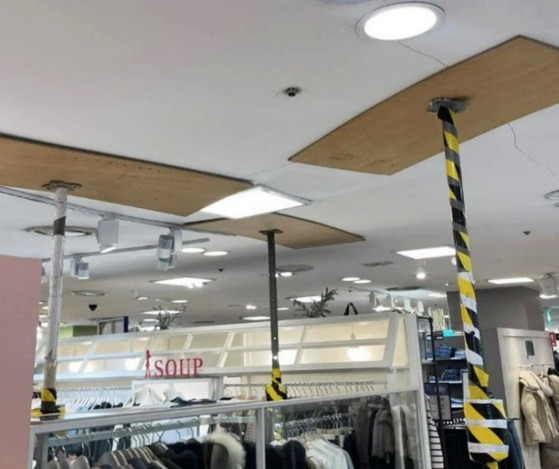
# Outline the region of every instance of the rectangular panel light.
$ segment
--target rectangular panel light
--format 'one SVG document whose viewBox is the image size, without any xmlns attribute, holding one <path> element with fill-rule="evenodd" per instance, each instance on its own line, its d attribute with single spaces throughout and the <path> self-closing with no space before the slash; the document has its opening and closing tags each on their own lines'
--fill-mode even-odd
<svg viewBox="0 0 559 469">
<path fill-rule="evenodd" d="M 400 251 L 397 251 L 397 254 L 417 260 L 431 259 L 436 258 L 456 256 L 456 252 L 454 248 L 446 246 L 437 247 L 421 249 Z"/>
<path fill-rule="evenodd" d="M 203 286 L 203 285 L 212 281 L 211 279 L 200 278 L 186 277 L 180 277 L 182 278 L 177 278 L 162 280 L 154 281 L 153 283 L 164 285 L 181 286 L 190 288 Z"/>
<path fill-rule="evenodd" d="M 533 279 L 526 277 L 519 277 L 515 278 L 511 278 L 495 279 L 488 280 L 488 282 L 493 284 L 500 285 L 515 284 L 530 283 L 534 281 Z"/>
<path fill-rule="evenodd" d="M 319 296 L 310 296 L 293 298 L 293 299 L 302 303 L 308 303 L 317 302 L 321 300 L 321 296 L 317 295 Z"/>
<path fill-rule="evenodd" d="M 232 195 L 218 201 L 202 209 L 202 212 L 227 218 L 238 219 L 266 213 L 270 213 L 304 205 L 304 201 L 288 196 L 279 193 L 263 187 L 259 186 Z"/>
</svg>

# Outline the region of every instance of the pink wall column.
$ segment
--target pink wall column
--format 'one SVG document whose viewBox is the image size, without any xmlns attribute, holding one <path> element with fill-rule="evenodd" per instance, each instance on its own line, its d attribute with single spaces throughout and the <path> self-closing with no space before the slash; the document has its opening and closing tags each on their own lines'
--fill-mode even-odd
<svg viewBox="0 0 559 469">
<path fill-rule="evenodd" d="M 27 469 L 27 459 L 29 444 L 30 410 L 32 394 L 35 352 L 40 292 L 41 262 L 37 260 L 0 256 L 0 358 L 2 362 L 0 378 L 2 393 L 0 401 L 0 468 Z"/>
</svg>

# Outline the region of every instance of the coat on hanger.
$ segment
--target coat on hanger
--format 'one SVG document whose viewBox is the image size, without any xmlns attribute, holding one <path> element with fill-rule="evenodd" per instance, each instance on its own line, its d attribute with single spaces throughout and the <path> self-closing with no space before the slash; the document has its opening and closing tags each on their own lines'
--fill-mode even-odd
<svg viewBox="0 0 559 469">
<path fill-rule="evenodd" d="M 231 434 L 222 432 L 214 432 L 205 437 L 202 445 L 203 449 L 203 469 L 243 469 L 245 466 L 245 452 L 243 447 L 238 438 Z"/>
</svg>

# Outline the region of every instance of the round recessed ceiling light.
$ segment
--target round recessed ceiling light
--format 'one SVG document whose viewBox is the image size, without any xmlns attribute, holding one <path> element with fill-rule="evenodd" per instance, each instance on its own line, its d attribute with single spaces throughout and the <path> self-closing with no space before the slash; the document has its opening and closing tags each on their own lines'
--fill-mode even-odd
<svg viewBox="0 0 559 469">
<path fill-rule="evenodd" d="M 367 284 L 371 283 L 371 280 L 365 279 L 358 279 L 360 280 L 356 280 L 352 283 L 359 284 Z"/>
<path fill-rule="evenodd" d="M 178 299 L 176 300 L 172 300 L 172 303 L 179 304 L 183 304 L 188 303 L 188 300 L 184 299 Z"/>
<path fill-rule="evenodd" d="M 94 297 L 98 297 L 105 296 L 106 292 L 95 290 L 76 290 L 71 292 L 71 294 L 77 296 Z"/>
<path fill-rule="evenodd" d="M 204 248 L 194 247 L 184 247 L 182 250 L 183 253 L 204 253 L 206 250 Z"/>
<path fill-rule="evenodd" d="M 65 237 L 79 237 L 88 236 L 94 234 L 96 230 L 91 228 L 72 226 L 65 226 Z M 45 226 L 37 226 L 26 228 L 25 231 L 45 236 L 53 237 L 53 225 L 47 225 Z"/>
<path fill-rule="evenodd" d="M 361 279 L 358 277 L 345 277 L 341 279 L 343 280 L 341 281 L 348 282 L 355 282 Z"/>
<path fill-rule="evenodd" d="M 245 316 L 247 317 L 242 317 L 243 320 L 250 321 L 262 321 L 269 320 L 269 317 L 265 316 Z"/>
<path fill-rule="evenodd" d="M 203 253 L 204 256 L 212 257 L 216 257 L 228 255 L 230 253 L 227 251 L 208 251 Z"/>
<path fill-rule="evenodd" d="M 284 271 L 286 272 L 280 272 L 279 275 L 281 277 L 289 277 L 293 276 L 293 273 L 288 271 Z"/>
<path fill-rule="evenodd" d="M 544 195 L 545 199 L 555 201 L 559 201 L 559 190 L 557 190 L 547 193 Z"/>
<path fill-rule="evenodd" d="M 375 39 L 391 41 L 395 41 L 407 39 L 421 35 L 437 27 L 444 20 L 444 13 L 442 9 L 432 4 L 419 2 L 407 2 L 405 3 L 399 3 L 383 7 L 373 11 L 361 19 L 357 25 L 357 30 L 360 35 Z"/>
</svg>

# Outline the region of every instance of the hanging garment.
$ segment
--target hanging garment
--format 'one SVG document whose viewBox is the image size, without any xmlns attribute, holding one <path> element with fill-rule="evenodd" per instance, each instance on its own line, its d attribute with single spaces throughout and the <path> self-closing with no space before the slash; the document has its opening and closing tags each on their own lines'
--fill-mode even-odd
<svg viewBox="0 0 559 469">
<path fill-rule="evenodd" d="M 553 439 L 559 436 L 559 430 L 556 418 L 547 399 L 553 395 L 552 389 L 548 386 L 532 372 L 526 371 L 520 371 L 520 382 L 522 386 L 521 399 L 521 407 L 524 418 L 524 438 L 527 446 L 534 446 L 540 443 L 551 443 Z"/>
<path fill-rule="evenodd" d="M 509 419 L 507 423 L 509 434 L 510 441 L 509 442 L 509 446 L 508 469 L 526 469 L 524 464 L 521 444 L 519 440 L 515 423 L 512 419 Z M 559 468 L 559 465 L 554 466 Z M 498 466 L 501 468 L 501 465 Z"/>
<path fill-rule="evenodd" d="M 205 469 L 243 469 L 245 465 L 245 452 L 243 447 L 239 440 L 233 435 L 221 432 L 216 432 L 205 436 L 203 443 L 203 459 Z"/>
<path fill-rule="evenodd" d="M 444 469 L 444 461 L 440 437 L 431 412 L 431 402 L 429 397 L 425 396 L 426 403 L 427 419 L 429 443 L 431 464 L 432 469 Z M 453 467 L 450 464 L 449 467 Z"/>
</svg>

